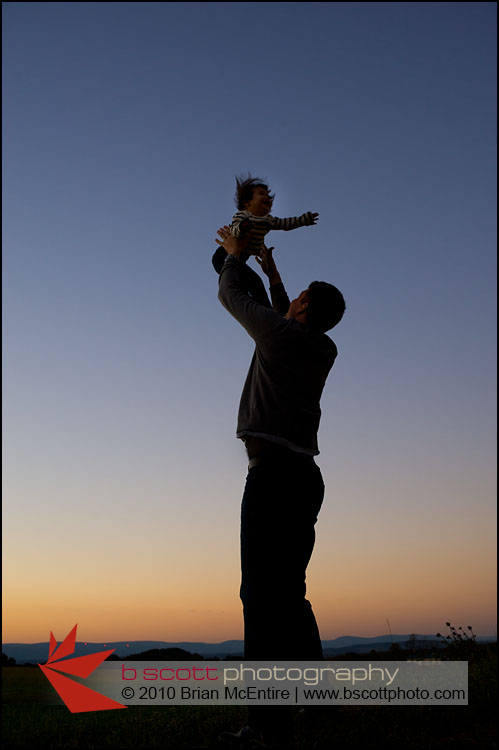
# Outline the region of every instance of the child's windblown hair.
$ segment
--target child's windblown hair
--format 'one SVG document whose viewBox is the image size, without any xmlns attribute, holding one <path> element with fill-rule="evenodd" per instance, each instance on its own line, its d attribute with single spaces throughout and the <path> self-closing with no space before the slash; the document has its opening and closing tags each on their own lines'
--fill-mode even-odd
<svg viewBox="0 0 499 750">
<path fill-rule="evenodd" d="M 247 203 L 251 201 L 254 189 L 258 187 L 263 187 L 270 193 L 268 186 L 259 178 L 254 178 L 248 173 L 248 178 L 236 177 L 236 185 L 235 202 L 238 210 L 241 211 L 245 210 Z M 274 195 L 270 195 L 270 199 L 274 199 Z"/>
</svg>

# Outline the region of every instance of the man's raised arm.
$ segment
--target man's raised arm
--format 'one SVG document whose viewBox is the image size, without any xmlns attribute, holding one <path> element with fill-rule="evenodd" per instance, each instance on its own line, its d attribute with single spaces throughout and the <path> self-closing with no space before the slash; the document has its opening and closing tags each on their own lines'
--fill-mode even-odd
<svg viewBox="0 0 499 750">
<path fill-rule="evenodd" d="M 272 253 L 274 249 L 273 247 L 269 248 L 263 245 L 261 256 L 255 256 L 256 260 L 264 273 L 268 276 L 273 308 L 284 317 L 287 313 L 290 305 L 290 301 L 283 284 Z"/>
<path fill-rule="evenodd" d="M 220 274 L 218 297 L 221 303 L 228 311 L 246 330 L 251 337 L 256 340 L 263 338 L 284 322 L 282 314 L 255 302 L 247 293 L 242 282 L 242 273 L 243 265 L 239 259 L 239 255 L 244 251 L 247 241 L 236 238 L 230 233 L 228 227 L 224 227 L 217 231 L 222 241 L 216 240 L 217 244 L 224 247 L 228 254 Z"/>
</svg>

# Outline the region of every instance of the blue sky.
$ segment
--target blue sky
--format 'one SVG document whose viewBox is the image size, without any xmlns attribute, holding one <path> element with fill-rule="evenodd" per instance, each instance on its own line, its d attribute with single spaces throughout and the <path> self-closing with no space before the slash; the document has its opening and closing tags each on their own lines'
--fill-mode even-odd
<svg viewBox="0 0 499 750">
<path fill-rule="evenodd" d="M 252 341 L 220 305 L 211 260 L 217 228 L 232 219 L 235 175 L 250 172 L 267 179 L 276 194 L 273 214 L 284 217 L 317 210 L 319 225 L 269 237 L 291 298 L 317 278 L 335 283 L 344 293 L 348 313 L 332 335 L 340 352 L 323 395 L 319 461 L 327 487 L 308 584 L 323 636 L 379 634 L 389 616 L 393 631 L 442 629 L 445 619 L 475 617 L 474 628 L 489 634 L 494 627 L 496 368 L 496 5 L 491 3 L 3 3 L 4 539 L 11 618 L 8 640 L 42 639 L 58 613 L 61 631 L 73 624 L 61 601 L 71 597 L 75 616 L 102 637 L 220 640 L 240 635 L 238 519 L 245 474 L 244 449 L 235 436 L 237 405 L 252 351 Z M 133 590 L 149 614 L 139 624 L 119 600 L 120 592 Z M 98 570 L 117 600 L 92 587 Z"/>
</svg>

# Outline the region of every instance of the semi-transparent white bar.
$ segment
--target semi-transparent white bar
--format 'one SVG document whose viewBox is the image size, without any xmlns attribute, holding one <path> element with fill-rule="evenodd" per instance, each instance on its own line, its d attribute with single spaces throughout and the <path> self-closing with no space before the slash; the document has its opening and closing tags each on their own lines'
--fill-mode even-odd
<svg viewBox="0 0 499 750">
<path fill-rule="evenodd" d="M 322 706 L 329 705 L 468 705 L 468 662 L 434 661 L 325 661 L 321 662 L 189 661 L 112 661 L 103 663 L 83 684 L 125 705 L 273 705 Z"/>
</svg>

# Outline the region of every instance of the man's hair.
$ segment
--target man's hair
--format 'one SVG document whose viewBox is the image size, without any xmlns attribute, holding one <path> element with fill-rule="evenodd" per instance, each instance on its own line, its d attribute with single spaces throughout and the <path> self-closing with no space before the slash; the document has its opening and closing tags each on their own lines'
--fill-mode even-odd
<svg viewBox="0 0 499 750">
<path fill-rule="evenodd" d="M 253 196 L 254 189 L 258 187 L 263 187 L 270 193 L 268 186 L 259 178 L 254 178 L 248 173 L 248 178 L 240 177 L 236 177 L 236 185 L 235 202 L 238 210 L 241 211 L 246 209 L 246 203 L 250 202 Z M 274 196 L 269 196 L 273 199 Z"/>
<path fill-rule="evenodd" d="M 324 333 L 334 327 L 342 318 L 346 308 L 343 296 L 339 290 L 334 286 L 326 282 L 318 281 L 313 281 L 308 288 L 308 302 L 306 322 L 309 327 Z"/>
</svg>

